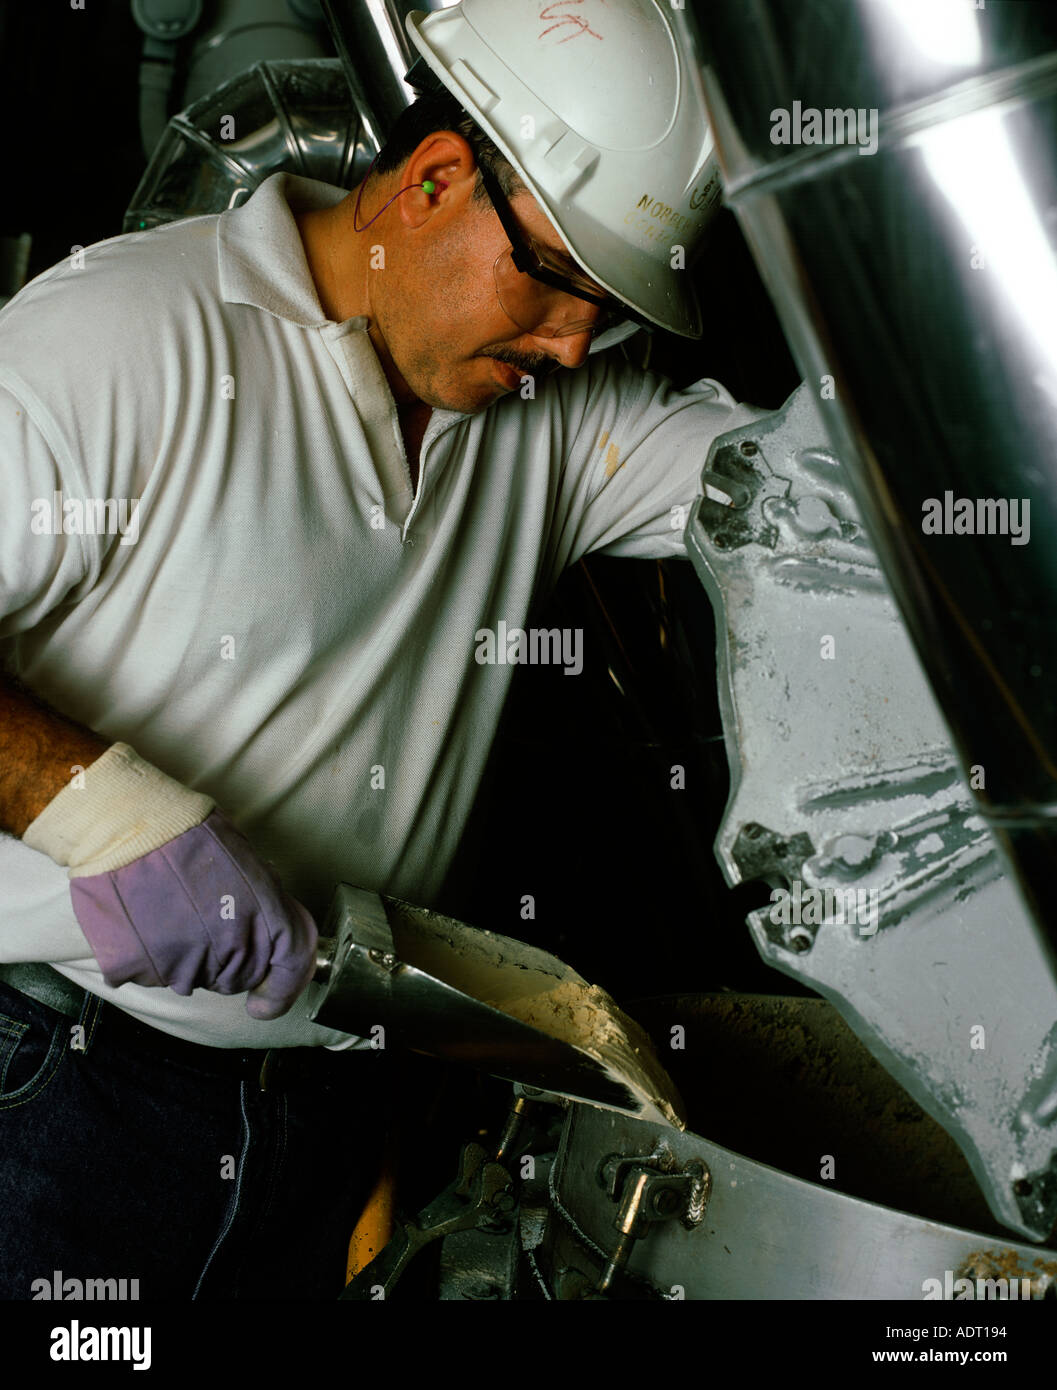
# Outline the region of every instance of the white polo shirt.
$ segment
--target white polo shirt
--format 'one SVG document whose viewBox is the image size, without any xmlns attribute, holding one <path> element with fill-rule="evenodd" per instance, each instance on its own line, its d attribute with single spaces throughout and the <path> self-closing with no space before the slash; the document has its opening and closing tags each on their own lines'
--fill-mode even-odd
<svg viewBox="0 0 1057 1390">
<path fill-rule="evenodd" d="M 475 796 L 514 669 L 511 664 L 481 664 L 480 630 L 528 629 L 532 605 L 587 551 L 632 556 L 682 555 L 676 505 L 690 506 L 711 439 L 756 414 L 707 379 L 682 392 L 606 353 L 542 382 L 534 401 L 514 393 L 477 416 L 434 410 L 421 446 L 418 490 L 413 491 L 396 410 L 362 317 L 335 324 L 321 312 L 291 210 L 335 204 L 344 190 L 289 174 L 274 174 L 239 208 L 101 242 L 35 278 L 0 314 L 0 649 L 24 681 L 54 707 L 209 795 L 278 870 L 285 887 L 321 919 L 339 880 L 429 905 L 445 877 Z M 315 986 L 281 1020 L 252 1021 L 241 997 L 105 984 L 72 911 L 66 871 L 18 840 L 0 838 L 0 961 L 44 961 L 147 1023 L 184 1038 L 220 1046 L 348 1045 L 348 1036 L 308 1022 Z"/>
</svg>

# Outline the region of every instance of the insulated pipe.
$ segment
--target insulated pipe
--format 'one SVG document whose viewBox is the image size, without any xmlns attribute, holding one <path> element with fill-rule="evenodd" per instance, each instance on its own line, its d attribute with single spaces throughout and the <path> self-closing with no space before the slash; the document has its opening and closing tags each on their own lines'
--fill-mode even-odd
<svg viewBox="0 0 1057 1390">
<path fill-rule="evenodd" d="M 350 189 L 364 176 L 377 150 L 365 135 L 362 115 L 349 101 L 345 77 L 337 59 L 309 59 L 258 63 L 204 97 L 170 120 L 126 212 L 122 230 L 131 232 L 202 213 L 219 213 L 242 202 L 271 174 L 283 170 Z"/>
<path fill-rule="evenodd" d="M 834 447 L 846 465 L 866 526 L 953 736 L 968 783 L 1057 959 L 1057 496 L 1057 10 L 1027 0 L 786 0 L 699 0 L 686 18 L 696 45 L 727 191 L 805 378 L 818 391 Z"/>
</svg>

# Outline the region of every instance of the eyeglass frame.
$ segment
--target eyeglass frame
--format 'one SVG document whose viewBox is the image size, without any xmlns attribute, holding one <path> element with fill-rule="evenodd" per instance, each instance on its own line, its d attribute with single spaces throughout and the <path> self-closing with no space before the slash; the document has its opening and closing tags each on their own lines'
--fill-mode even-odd
<svg viewBox="0 0 1057 1390">
<path fill-rule="evenodd" d="M 516 269 L 535 280 L 600 308 L 613 315 L 615 322 L 599 330 L 603 333 L 623 320 L 641 321 L 637 315 L 625 305 L 611 296 L 600 297 L 576 288 L 571 280 L 546 266 L 539 254 L 531 250 L 515 218 L 509 201 L 503 193 L 497 178 L 481 159 L 477 159 L 477 166 L 486 193 L 509 241 L 511 258 Z M 593 325 L 587 325 L 582 331 L 595 331 Z"/>
</svg>

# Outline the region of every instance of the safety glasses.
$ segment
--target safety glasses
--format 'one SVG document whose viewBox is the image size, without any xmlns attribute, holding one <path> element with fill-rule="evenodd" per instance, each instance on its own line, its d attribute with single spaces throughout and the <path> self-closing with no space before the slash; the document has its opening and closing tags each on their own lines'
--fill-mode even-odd
<svg viewBox="0 0 1057 1390">
<path fill-rule="evenodd" d="M 522 232 L 494 174 L 479 162 L 478 167 L 486 191 L 511 246 L 495 259 L 493 270 L 496 290 L 503 312 L 522 330 L 535 336 L 556 338 L 587 332 L 595 338 L 630 316 L 623 305 L 609 297 L 600 297 L 588 281 L 564 273 L 546 259 L 546 250 Z M 588 303 L 600 309 L 598 316 L 586 319 L 576 301 Z"/>
</svg>

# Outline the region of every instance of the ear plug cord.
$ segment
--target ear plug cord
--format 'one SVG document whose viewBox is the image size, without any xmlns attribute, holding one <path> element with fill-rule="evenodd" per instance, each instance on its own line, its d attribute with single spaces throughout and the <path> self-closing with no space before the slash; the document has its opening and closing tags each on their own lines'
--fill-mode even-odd
<svg viewBox="0 0 1057 1390">
<path fill-rule="evenodd" d="M 368 170 L 361 182 L 354 210 L 354 232 L 361 232 L 369 228 L 376 219 L 402 194 L 413 189 L 421 187 L 430 196 L 439 189 L 443 191 L 449 185 L 441 180 L 436 183 L 431 180 L 426 180 L 421 183 L 409 185 L 400 190 L 387 201 L 369 221 L 362 226 L 357 225 L 359 216 L 360 205 L 364 186 L 372 171 L 380 153 L 372 161 Z"/>
</svg>

